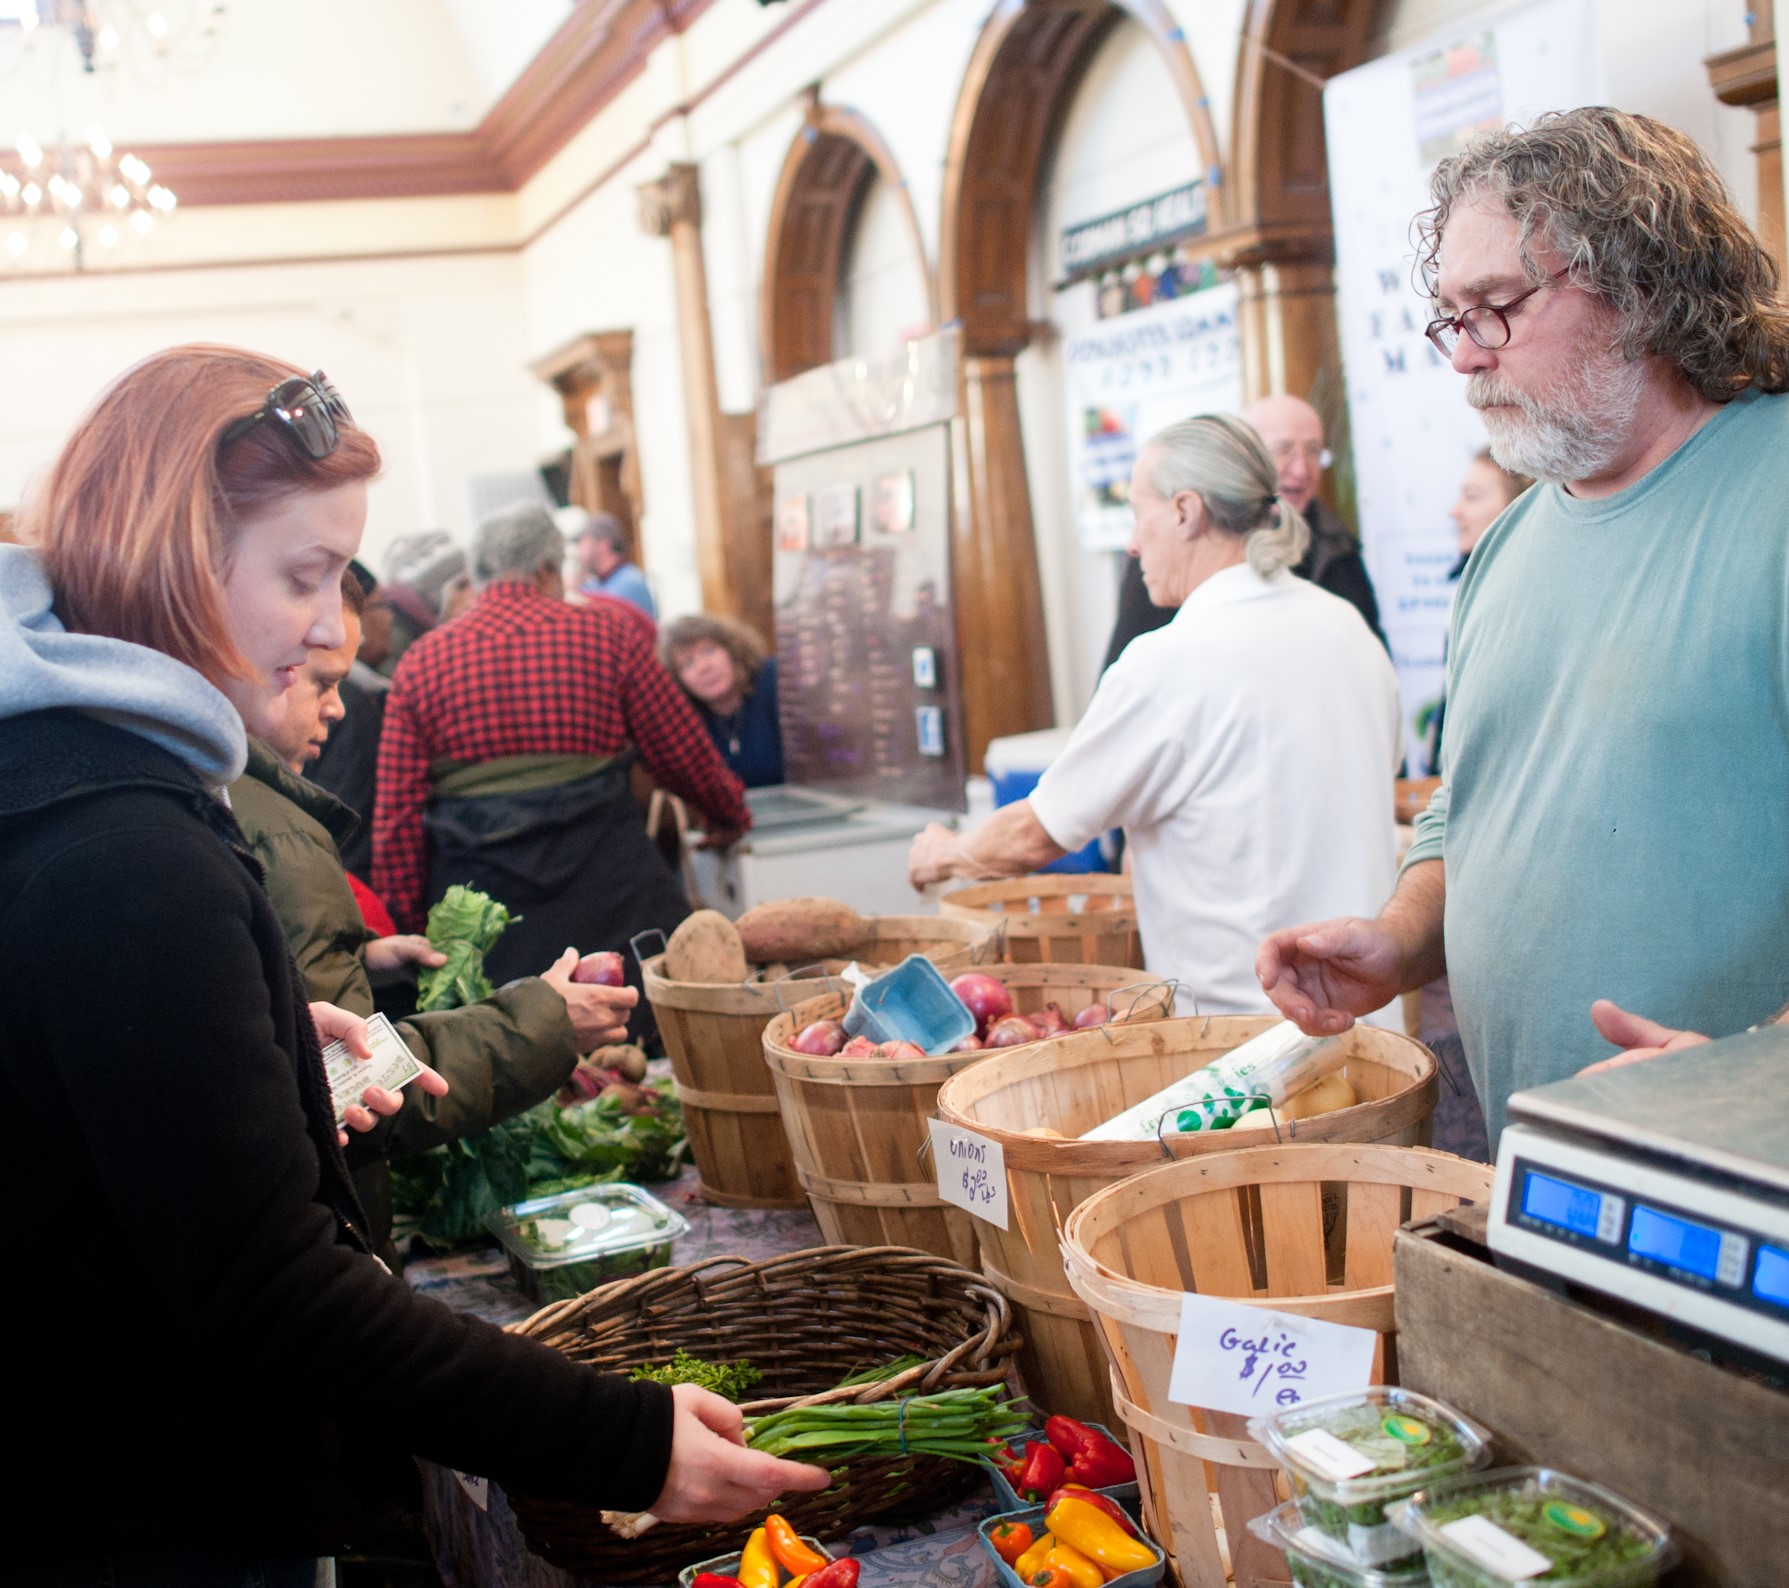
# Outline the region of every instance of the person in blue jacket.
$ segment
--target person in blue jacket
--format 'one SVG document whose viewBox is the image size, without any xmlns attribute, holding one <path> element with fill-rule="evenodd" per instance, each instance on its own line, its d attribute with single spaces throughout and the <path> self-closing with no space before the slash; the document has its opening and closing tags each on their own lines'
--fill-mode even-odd
<svg viewBox="0 0 1789 1588">
<path fill-rule="evenodd" d="M 727 765 L 748 788 L 780 784 L 785 780 L 777 692 L 777 664 L 753 629 L 733 620 L 708 613 L 679 617 L 659 632 L 659 657 L 696 706 Z"/>
</svg>

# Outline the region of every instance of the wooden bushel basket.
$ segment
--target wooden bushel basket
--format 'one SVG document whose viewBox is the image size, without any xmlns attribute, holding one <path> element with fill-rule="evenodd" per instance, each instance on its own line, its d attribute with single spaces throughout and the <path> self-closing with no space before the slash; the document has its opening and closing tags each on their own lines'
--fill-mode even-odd
<svg viewBox="0 0 1789 1588">
<path fill-rule="evenodd" d="M 943 895 L 938 902 L 943 915 L 977 921 L 998 932 L 1003 957 L 1012 963 L 1104 964 L 1143 968 L 1143 952 L 1135 915 L 1132 882 L 1128 875 L 1045 873 L 971 885 Z"/>
<path fill-rule="evenodd" d="M 1284 1558 L 1248 1533 L 1247 1522 L 1278 1503 L 1274 1460 L 1246 1434 L 1245 1417 L 1173 1403 L 1167 1396 L 1184 1292 L 1232 1298 L 1284 1312 L 1378 1331 L 1372 1382 L 1395 1382 L 1393 1237 L 1399 1225 L 1490 1195 L 1491 1167 L 1424 1149 L 1328 1143 L 1257 1147 L 1212 1153 L 1152 1169 L 1092 1195 L 1068 1219 L 1063 1243 L 1067 1278 L 1098 1324 L 1111 1366 L 1113 1396 L 1137 1461 L 1148 1531 L 1166 1547 L 1182 1588 L 1224 1588 L 1226 1580 L 1208 1496 L 1216 1489 L 1237 1588 L 1263 1588 L 1289 1580 Z"/>
<path fill-rule="evenodd" d="M 1008 1183 L 1009 1228 L 976 1220 L 983 1270 L 1018 1308 L 1026 1344 L 1021 1360 L 1029 1391 L 1050 1411 L 1111 1425 L 1116 1417 L 1100 1334 L 1064 1276 L 1060 1246 L 1062 1226 L 1074 1208 L 1105 1186 L 1165 1162 L 1171 1150 L 1161 1142 L 1082 1142 L 1074 1138 L 1278 1023 L 1275 1015 L 1175 1018 L 1139 1027 L 1105 1027 L 1053 1039 L 1037 1047 L 992 1052 L 939 1089 L 937 1116 L 997 1141 L 1002 1147 Z M 1342 1069 L 1361 1101 L 1350 1107 L 1276 1126 L 1283 1141 L 1350 1141 L 1427 1146 L 1438 1093 L 1436 1061 L 1426 1048 L 1401 1034 L 1358 1024 L 1342 1038 L 1348 1053 Z M 1200 1155 L 1274 1140 L 1273 1135 L 1213 1133 L 1170 1136 L 1172 1157 Z M 1042 1125 L 1072 1139 L 1038 1138 L 1023 1133 Z"/>
<path fill-rule="evenodd" d="M 663 954 L 641 960 L 645 994 L 652 1005 L 677 1084 L 692 1156 L 698 1168 L 704 1200 L 723 1207 L 800 1207 L 806 1200 L 796 1178 L 762 1044 L 764 1027 L 772 1017 L 828 987 L 827 975 L 852 959 L 881 970 L 922 952 L 947 975 L 957 974 L 988 953 L 989 929 L 972 922 L 929 915 L 877 917 L 849 957 L 772 982 L 706 983 L 671 981 L 663 975 Z"/>
<path fill-rule="evenodd" d="M 839 992 L 814 999 L 772 1019 L 763 1033 L 763 1058 L 773 1078 L 797 1175 L 826 1239 L 843 1243 L 911 1245 L 974 1268 L 977 1243 L 969 1214 L 939 1198 L 929 1153 L 922 1157 L 940 1086 L 955 1074 L 989 1055 L 982 1051 L 910 1060 L 809 1056 L 788 1047 L 793 1035 L 817 1019 L 842 1019 L 850 997 Z M 1165 1015 L 1171 990 L 1123 966 L 991 965 L 980 969 L 1007 985 L 1017 1011 L 1030 1014 L 1054 1000 L 1071 1013 L 1129 988 L 1138 989 L 1134 999 L 1119 998 L 1121 1009 L 1139 1004 L 1135 1018 L 1148 1019 L 1152 1008 Z"/>
<path fill-rule="evenodd" d="M 795 1404 L 879 1402 L 952 1388 L 980 1388 L 1004 1382 L 1016 1343 L 1006 1302 L 980 1276 L 918 1251 L 826 1247 L 754 1262 L 727 1256 L 626 1279 L 545 1309 L 512 1328 L 578 1361 L 609 1373 L 668 1363 L 679 1348 L 710 1362 L 746 1359 L 765 1375 L 741 1410 L 755 1416 Z M 741 1547 L 764 1512 L 727 1524 L 661 1525 L 629 1541 L 604 1525 L 597 1507 L 509 1495 L 530 1551 L 587 1580 L 611 1584 L 672 1583 L 685 1566 Z M 952 1502 L 981 1479 L 973 1464 L 920 1455 L 894 1454 L 840 1462 L 833 1486 L 818 1494 L 786 1494 L 776 1505 L 799 1533 L 837 1540 L 865 1521 L 896 1512 L 921 1515 Z M 921 1364 L 889 1378 L 840 1390 L 843 1377 L 912 1354 Z"/>
</svg>

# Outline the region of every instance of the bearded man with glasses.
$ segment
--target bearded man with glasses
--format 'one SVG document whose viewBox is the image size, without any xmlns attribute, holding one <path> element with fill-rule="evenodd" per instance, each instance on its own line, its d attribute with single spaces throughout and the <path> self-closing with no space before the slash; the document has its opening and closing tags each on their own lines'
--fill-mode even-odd
<svg viewBox="0 0 1789 1588">
<path fill-rule="evenodd" d="M 1337 1033 L 1396 993 L 1448 974 L 1460 1030 L 1494 1144 L 1510 1092 L 1557 1079 L 1661 1032 L 1617 1006 L 1642 1010 L 1673 1028 L 1733 1033 L 1769 1016 L 1789 992 L 1789 532 L 1789 314 L 1776 299 L 1777 273 L 1697 146 L 1649 118 L 1592 107 L 1542 118 L 1529 130 L 1492 133 L 1435 170 L 1432 208 L 1420 218 L 1421 266 L 1437 312 L 1427 334 L 1463 377 L 1500 467 L 1538 480 L 1484 534 L 1463 577 L 1450 641 L 1445 782 L 1422 819 L 1395 893 L 1374 921 L 1347 918 L 1289 928 L 1263 942 L 1256 971 L 1277 1007 L 1311 1033 Z"/>
</svg>

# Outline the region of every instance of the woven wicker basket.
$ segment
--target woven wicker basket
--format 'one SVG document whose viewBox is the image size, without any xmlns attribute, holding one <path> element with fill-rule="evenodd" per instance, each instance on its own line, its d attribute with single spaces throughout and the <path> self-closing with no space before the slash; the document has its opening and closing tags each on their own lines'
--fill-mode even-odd
<svg viewBox="0 0 1789 1588">
<path fill-rule="evenodd" d="M 749 1416 L 800 1403 L 875 1402 L 952 1387 L 981 1387 L 1005 1381 L 1020 1343 L 1005 1299 L 979 1275 L 926 1253 L 900 1247 L 834 1247 L 812 1249 L 756 1263 L 728 1257 L 639 1275 L 545 1309 L 512 1328 L 595 1368 L 616 1371 L 668 1362 L 679 1347 L 708 1361 L 748 1360 L 765 1374 L 758 1387 L 768 1397 L 744 1404 Z M 592 1507 L 509 1496 L 529 1549 L 559 1566 L 612 1584 L 669 1583 L 686 1564 L 739 1549 L 764 1514 L 716 1526 L 660 1525 L 631 1542 L 615 1536 Z M 953 1500 L 982 1479 L 979 1466 L 929 1457 L 893 1456 L 852 1461 L 821 1495 L 787 1495 L 778 1507 L 800 1534 L 835 1540 L 867 1520 L 893 1513 L 922 1513 Z M 876 1383 L 837 1390 L 839 1379 L 910 1353 L 927 1358 L 924 1365 Z"/>
</svg>

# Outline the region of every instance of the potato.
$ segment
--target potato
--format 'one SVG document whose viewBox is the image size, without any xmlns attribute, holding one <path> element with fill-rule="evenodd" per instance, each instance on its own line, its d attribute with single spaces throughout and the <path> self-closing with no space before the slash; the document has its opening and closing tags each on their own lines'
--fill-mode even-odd
<svg viewBox="0 0 1789 1588">
<path fill-rule="evenodd" d="M 634 1044 L 617 1044 L 598 1048 L 588 1055 L 588 1063 L 615 1071 L 626 1081 L 638 1083 L 644 1080 L 647 1074 L 648 1061 L 644 1049 Z"/>
<path fill-rule="evenodd" d="M 778 901 L 757 906 L 740 917 L 736 925 L 747 957 L 758 962 L 777 961 L 800 963 L 846 954 L 868 934 L 868 923 L 852 908 L 833 900 L 811 897 Z"/>
<path fill-rule="evenodd" d="M 1289 1098 L 1281 1112 L 1295 1120 L 1332 1112 L 1345 1107 L 1353 1106 L 1359 1099 L 1350 1082 L 1337 1070 L 1322 1077 L 1310 1086 Z"/>
<path fill-rule="evenodd" d="M 663 962 L 665 978 L 674 981 L 710 983 L 743 983 L 748 975 L 748 966 L 739 931 L 731 921 L 717 911 L 703 910 L 692 913 L 678 926 L 668 940 Z"/>
</svg>

